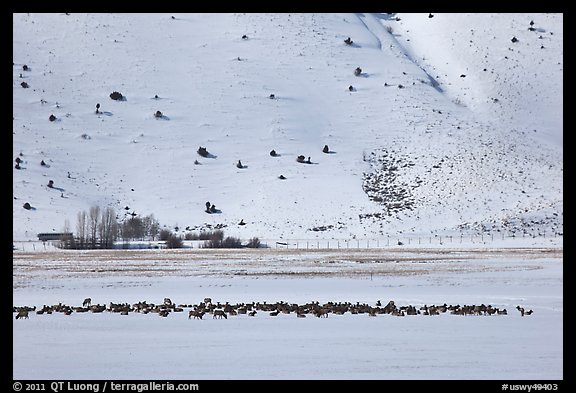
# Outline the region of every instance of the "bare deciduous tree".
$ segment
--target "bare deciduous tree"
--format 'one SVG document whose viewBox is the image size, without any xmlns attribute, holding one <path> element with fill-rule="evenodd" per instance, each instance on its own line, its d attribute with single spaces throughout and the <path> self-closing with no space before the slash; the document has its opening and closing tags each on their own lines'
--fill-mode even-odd
<svg viewBox="0 0 576 393">
<path fill-rule="evenodd" d="M 100 231 L 100 239 L 102 248 L 112 248 L 113 244 L 117 237 L 118 227 L 116 220 L 116 216 L 114 211 L 111 207 L 107 207 L 102 211 L 101 220 L 99 227 Z"/>
<path fill-rule="evenodd" d="M 87 216 L 86 211 L 83 211 L 78 213 L 77 218 L 77 224 L 76 226 L 77 236 L 80 248 L 83 248 L 85 244 L 87 241 L 88 231 Z"/>
<path fill-rule="evenodd" d="M 90 208 L 89 213 L 89 230 L 90 238 L 89 240 L 93 248 L 95 248 L 97 239 L 97 235 L 100 217 L 100 207 L 97 205 L 95 205 Z"/>
</svg>

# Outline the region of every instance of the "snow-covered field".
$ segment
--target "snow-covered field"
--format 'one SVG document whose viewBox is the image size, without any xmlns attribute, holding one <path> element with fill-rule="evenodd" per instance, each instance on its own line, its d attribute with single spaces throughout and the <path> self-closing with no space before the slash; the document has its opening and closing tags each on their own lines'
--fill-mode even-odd
<svg viewBox="0 0 576 393">
<path fill-rule="evenodd" d="M 208 314 L 201 320 L 188 319 L 188 309 L 163 318 L 155 314 L 82 313 L 41 315 L 31 314 L 29 320 L 13 320 L 14 379 L 505 379 L 563 379 L 563 269 L 561 249 L 412 249 L 392 248 L 386 251 L 378 250 L 263 250 L 238 252 L 191 250 L 174 251 L 160 250 L 24 253 L 14 253 L 14 304 L 35 306 L 65 304 L 79 307 L 87 296 L 99 304 L 141 302 L 161 304 L 166 296 L 179 305 L 197 304 L 210 296 L 213 302 L 246 303 L 360 302 L 374 306 L 379 299 L 384 306 L 391 299 L 398 305 L 488 305 L 507 309 L 508 315 L 457 316 L 446 313 L 436 316 L 406 316 L 351 314 L 298 318 L 294 313 L 271 316 L 266 312 L 215 319 Z M 516 305 L 535 311 L 532 315 L 521 317 Z"/>
<path fill-rule="evenodd" d="M 15 241 L 35 239 L 38 232 L 62 232 L 66 219 L 75 232 L 78 213 L 96 205 L 113 208 L 121 221 L 130 213 L 155 216 L 162 225 L 183 235 L 186 227 L 226 225 L 225 234 L 242 238 L 347 239 L 413 233 L 417 234 L 496 233 L 501 230 L 531 234 L 563 232 L 563 14 L 434 14 L 305 14 L 56 14 L 13 14 L 13 159 L 21 158 L 20 170 L 14 168 L 13 235 Z M 221 214 L 205 214 L 205 201 L 215 204 Z M 113 90 L 124 94 L 126 101 L 110 100 Z M 203 146 L 213 155 L 206 159 L 195 152 Z M 311 159 L 312 164 L 296 163 L 299 154 Z M 165 117 L 158 119 L 153 116 L 159 109 Z M 363 69 L 359 77 L 353 74 L 356 67 Z M 321 152 L 327 144 L 331 154 Z M 243 170 L 234 166 L 241 159 Z M 26 201 L 33 209 L 21 208 Z M 279 157 L 268 155 L 273 148 Z M 343 43 L 350 36 L 353 45 Z"/>
</svg>

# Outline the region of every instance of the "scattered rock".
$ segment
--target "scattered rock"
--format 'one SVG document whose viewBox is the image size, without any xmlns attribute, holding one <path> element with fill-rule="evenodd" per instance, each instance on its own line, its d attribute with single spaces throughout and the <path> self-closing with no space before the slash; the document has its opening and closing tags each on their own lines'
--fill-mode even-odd
<svg viewBox="0 0 576 393">
<path fill-rule="evenodd" d="M 110 94 L 110 98 L 114 100 L 123 100 L 124 98 L 124 96 L 120 93 L 116 91 L 114 91 L 114 92 Z"/>
<path fill-rule="evenodd" d="M 197 153 L 203 157 L 208 157 L 209 155 L 209 153 L 205 147 L 199 147 L 197 151 Z"/>
</svg>

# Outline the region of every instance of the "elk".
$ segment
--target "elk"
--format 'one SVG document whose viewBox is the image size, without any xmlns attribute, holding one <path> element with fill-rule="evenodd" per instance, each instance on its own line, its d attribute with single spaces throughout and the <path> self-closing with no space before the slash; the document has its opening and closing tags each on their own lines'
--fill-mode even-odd
<svg viewBox="0 0 576 393">
<path fill-rule="evenodd" d="M 16 314 L 15 319 L 29 319 L 28 310 L 24 310 L 19 310 L 17 316 Z"/>
<path fill-rule="evenodd" d="M 522 317 L 525 315 L 525 309 L 522 307 L 518 305 L 517 307 L 516 307 L 519 312 L 520 312 Z"/>
<path fill-rule="evenodd" d="M 191 317 L 194 317 L 194 319 L 202 319 L 204 312 L 199 310 L 190 310 L 189 313 L 189 319 L 191 319 Z"/>
<path fill-rule="evenodd" d="M 213 319 L 217 318 L 221 319 L 223 316 L 226 320 L 227 319 L 227 315 L 226 314 L 223 310 L 219 309 L 215 310 L 214 309 L 213 315 Z"/>
<path fill-rule="evenodd" d="M 523 307 L 519 306 L 516 307 L 521 314 L 522 317 L 526 315 L 531 315 L 533 312 L 533 310 L 530 310 L 526 311 Z"/>
<path fill-rule="evenodd" d="M 240 306 L 242 307 L 237 308 L 237 314 L 247 314 L 247 308 L 244 306 Z"/>
<path fill-rule="evenodd" d="M 100 313 L 106 310 L 106 305 L 102 305 L 98 304 L 96 305 L 91 305 L 90 307 L 90 311 L 94 313 Z"/>
<path fill-rule="evenodd" d="M 91 298 L 87 298 L 85 299 L 84 299 L 83 303 L 83 307 L 90 307 L 91 305 Z"/>
</svg>

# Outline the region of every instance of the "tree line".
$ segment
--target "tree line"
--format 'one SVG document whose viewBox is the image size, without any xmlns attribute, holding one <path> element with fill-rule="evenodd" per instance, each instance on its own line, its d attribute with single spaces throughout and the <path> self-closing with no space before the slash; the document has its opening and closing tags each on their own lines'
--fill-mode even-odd
<svg viewBox="0 0 576 393">
<path fill-rule="evenodd" d="M 153 214 L 143 217 L 133 216 L 120 222 L 114 210 L 110 207 L 102 208 L 96 205 L 91 207 L 88 211 L 82 211 L 77 214 L 76 227 L 76 235 L 62 238 L 62 248 L 79 249 L 110 249 L 114 247 L 114 242 L 120 239 L 126 242 L 133 240 L 156 240 L 160 232 L 160 223 L 155 219 Z M 65 223 L 64 232 L 71 232 L 68 220 Z"/>
</svg>

